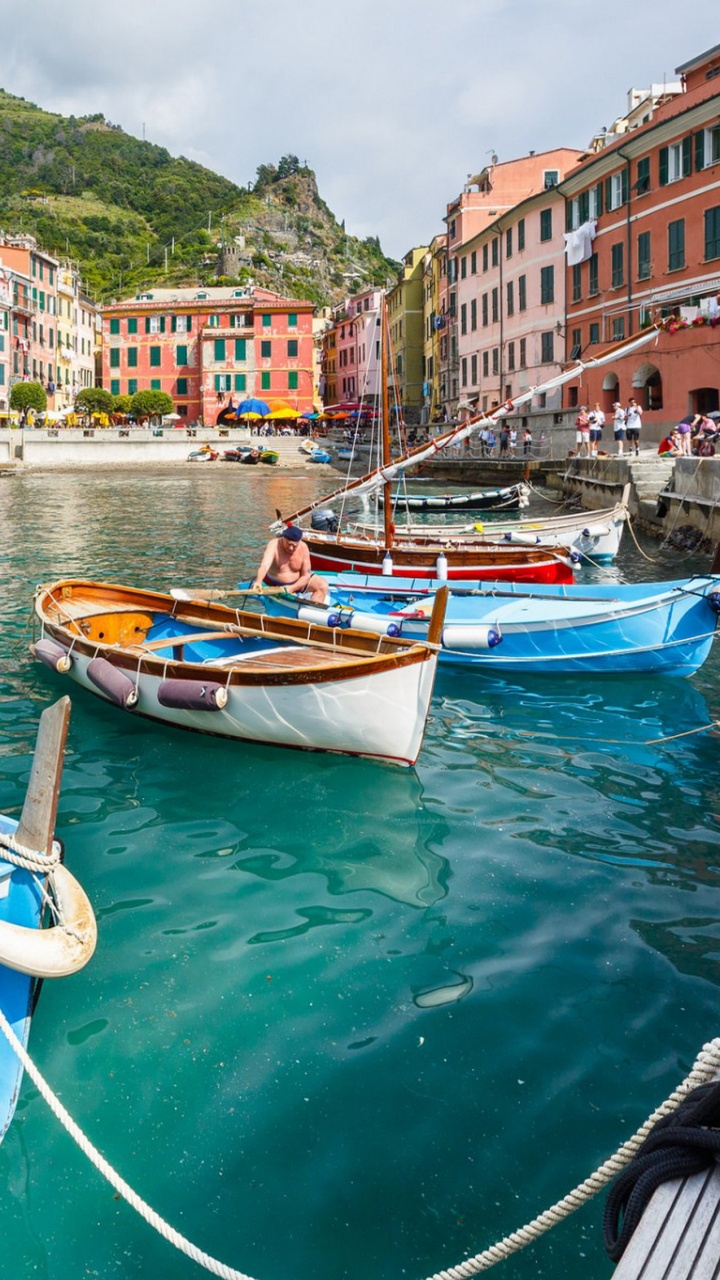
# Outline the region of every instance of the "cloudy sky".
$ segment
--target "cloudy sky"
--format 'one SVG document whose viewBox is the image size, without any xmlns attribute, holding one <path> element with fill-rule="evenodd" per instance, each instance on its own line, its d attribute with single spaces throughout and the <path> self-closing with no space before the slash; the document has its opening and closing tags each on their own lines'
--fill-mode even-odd
<svg viewBox="0 0 720 1280">
<path fill-rule="evenodd" d="M 558 146 L 585 147 L 592 135 L 623 112 L 628 89 L 674 79 L 676 67 L 720 42 L 717 0 L 407 0 L 211 0 L 31 0 L 1 0 L 0 86 L 49 110 L 78 115 L 98 112 L 127 131 L 202 163 L 241 185 L 253 180 L 258 166 L 294 153 L 315 170 L 321 195 L 353 235 L 379 235 L 384 250 L 396 258 L 440 231 L 446 204 L 495 151 L 501 160 Z"/>
</svg>

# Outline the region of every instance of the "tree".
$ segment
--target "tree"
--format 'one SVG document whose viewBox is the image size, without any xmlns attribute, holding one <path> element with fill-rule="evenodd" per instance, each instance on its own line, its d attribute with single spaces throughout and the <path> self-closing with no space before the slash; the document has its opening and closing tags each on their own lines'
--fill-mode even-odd
<svg viewBox="0 0 720 1280">
<path fill-rule="evenodd" d="M 174 405 L 172 399 L 169 394 L 158 390 L 149 389 L 136 392 L 131 398 L 131 412 L 136 417 L 160 417 L 174 411 Z"/>
<path fill-rule="evenodd" d="M 44 388 L 40 382 L 18 382 L 13 385 L 10 395 L 10 408 L 22 412 L 30 407 L 38 412 L 44 412 L 47 407 L 47 396 Z"/>
<path fill-rule="evenodd" d="M 110 392 L 102 388 L 94 387 L 81 389 L 75 400 L 75 407 L 79 412 L 90 413 L 102 413 L 109 414 L 113 412 L 114 398 Z"/>
<path fill-rule="evenodd" d="M 132 409 L 132 398 L 128 395 L 115 395 L 113 398 L 113 413 L 128 415 Z"/>
</svg>

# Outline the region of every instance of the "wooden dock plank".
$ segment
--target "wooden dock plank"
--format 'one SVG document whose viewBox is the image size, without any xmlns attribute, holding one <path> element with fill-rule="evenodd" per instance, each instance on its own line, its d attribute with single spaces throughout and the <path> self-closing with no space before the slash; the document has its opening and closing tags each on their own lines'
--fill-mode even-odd
<svg viewBox="0 0 720 1280">
<path fill-rule="evenodd" d="M 716 1280 L 720 1273 L 720 1170 L 716 1166 L 711 1171 L 663 1184 L 654 1194 L 613 1276 L 613 1280 Z"/>
</svg>

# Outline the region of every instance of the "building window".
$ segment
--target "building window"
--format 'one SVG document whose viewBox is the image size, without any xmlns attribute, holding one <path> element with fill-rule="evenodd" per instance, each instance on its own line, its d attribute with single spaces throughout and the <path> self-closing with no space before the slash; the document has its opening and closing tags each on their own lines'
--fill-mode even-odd
<svg viewBox="0 0 720 1280">
<path fill-rule="evenodd" d="M 261 343 L 261 358 L 266 359 L 271 357 L 271 353 L 272 345 L 270 340 L 262 340 Z"/>
<path fill-rule="evenodd" d="M 622 242 L 611 245 L 611 288 L 617 288 L 622 286 L 624 282 L 624 246 Z"/>
<path fill-rule="evenodd" d="M 552 209 L 548 208 L 540 211 L 540 241 L 547 241 L 552 239 Z"/>
<path fill-rule="evenodd" d="M 181 333 L 188 332 L 190 327 L 189 322 L 189 317 L 185 315 L 173 315 L 171 327 L 174 332 L 179 332 Z"/>
<path fill-rule="evenodd" d="M 700 170 L 720 162 L 720 124 L 715 124 L 695 134 L 695 170 Z"/>
<path fill-rule="evenodd" d="M 499 372 L 499 348 L 492 348 L 492 371 L 493 375 L 497 375 Z"/>
<path fill-rule="evenodd" d="M 128 379 L 128 395 L 132 396 L 137 393 L 138 387 L 138 383 L 137 379 Z"/>
<path fill-rule="evenodd" d="M 527 363 L 526 356 L 526 338 L 521 338 L 519 341 L 519 368 L 525 368 Z"/>
<path fill-rule="evenodd" d="M 509 341 L 507 348 L 507 360 L 508 372 L 513 372 L 515 369 L 515 341 Z"/>
<path fill-rule="evenodd" d="M 720 206 L 705 210 L 704 217 L 705 243 L 705 260 L 716 259 L 720 257 Z"/>
<path fill-rule="evenodd" d="M 637 238 L 637 274 L 639 280 L 648 279 L 651 275 L 651 235 L 650 231 L 640 232 Z"/>
<path fill-rule="evenodd" d="M 574 328 L 571 332 L 571 359 L 575 359 L 579 357 L 582 349 L 582 332 L 580 328 Z"/>
<path fill-rule="evenodd" d="M 297 390 L 299 383 L 298 384 L 299 376 L 298 371 L 288 371 L 288 390 Z"/>
<path fill-rule="evenodd" d="M 270 390 L 271 382 L 271 375 L 269 371 L 261 372 L 261 390 Z"/>
<path fill-rule="evenodd" d="M 467 385 L 467 358 L 463 357 L 461 361 L 461 385 L 466 388 Z"/>
<path fill-rule="evenodd" d="M 507 282 L 506 289 L 506 313 L 508 317 L 512 316 L 514 313 L 514 283 L 512 280 Z"/>
<path fill-rule="evenodd" d="M 628 202 L 628 179 L 627 170 L 625 168 L 605 180 L 605 203 L 607 211 L 613 211 Z"/>
<path fill-rule="evenodd" d="M 176 391 L 178 395 L 186 396 L 188 393 L 188 382 L 187 378 L 183 377 L 181 378 L 177 378 L 176 385 Z"/>
<path fill-rule="evenodd" d="M 554 302 L 554 266 L 541 267 L 540 278 L 540 300 L 541 304 L 547 305 Z"/>
<path fill-rule="evenodd" d="M 176 348 L 176 366 L 186 366 L 188 363 L 188 350 L 187 345 L 178 345 Z"/>
<path fill-rule="evenodd" d="M 234 374 L 234 383 L 235 391 L 239 391 L 246 392 L 246 387 L 247 378 L 246 374 Z"/>
<path fill-rule="evenodd" d="M 555 170 L 546 170 L 544 173 L 544 189 L 549 190 L 558 184 L 559 180 L 559 171 Z"/>
<path fill-rule="evenodd" d="M 525 218 L 518 220 L 517 229 L 517 243 L 518 253 L 525 249 Z"/>
<path fill-rule="evenodd" d="M 467 257 L 463 256 L 461 260 L 461 266 L 460 275 L 462 279 L 465 279 L 467 275 Z"/>
<path fill-rule="evenodd" d="M 470 325 L 471 331 L 475 331 L 477 328 L 477 298 L 472 298 L 470 305 Z"/>
<path fill-rule="evenodd" d="M 150 383 L 150 390 L 162 390 L 161 383 L 161 379 L 152 379 Z"/>
<path fill-rule="evenodd" d="M 527 309 L 526 277 L 523 275 L 518 278 L 518 308 L 521 312 Z"/>
<path fill-rule="evenodd" d="M 593 253 L 588 261 L 588 296 L 596 296 L 599 292 L 599 278 L 598 257 L 597 253 Z"/>
<path fill-rule="evenodd" d="M 483 377 L 487 378 L 489 375 L 489 353 L 486 351 L 482 353 L 482 365 Z"/>
<path fill-rule="evenodd" d="M 491 313 L 493 322 L 497 322 L 499 319 L 499 292 L 497 287 L 492 289 L 491 296 Z"/>
<path fill-rule="evenodd" d="M 224 362 L 226 358 L 226 344 L 224 339 L 214 339 L 214 362 Z"/>
<path fill-rule="evenodd" d="M 478 363 L 477 354 L 473 354 L 471 358 L 471 386 L 477 386 L 478 378 Z"/>
<path fill-rule="evenodd" d="M 546 364 L 554 363 L 554 336 L 552 331 L 541 332 L 541 363 Z"/>
<path fill-rule="evenodd" d="M 482 249 L 483 267 L 483 272 L 488 272 L 489 263 L 488 259 L 489 257 L 488 243 L 484 244 Z"/>
<path fill-rule="evenodd" d="M 641 195 L 647 193 L 650 189 L 650 157 L 643 157 L 638 161 L 637 168 L 637 178 L 635 188 L 637 195 Z"/>
<path fill-rule="evenodd" d="M 467 305 L 462 302 L 460 309 L 460 330 L 462 335 L 467 334 Z"/>
<path fill-rule="evenodd" d="M 120 331 L 120 322 L 119 318 L 110 318 L 109 330 L 111 335 L 119 335 Z"/>
<path fill-rule="evenodd" d="M 272 316 L 269 314 L 262 314 L 262 327 L 267 328 L 271 327 L 272 321 Z"/>
<path fill-rule="evenodd" d="M 138 324 L 137 317 L 129 317 L 127 321 L 127 329 L 128 335 L 136 335 L 138 331 Z"/>
<path fill-rule="evenodd" d="M 111 394 L 114 396 L 118 396 L 120 393 L 120 380 L 111 380 L 110 387 Z"/>
<path fill-rule="evenodd" d="M 293 359 L 298 357 L 298 339 L 288 339 L 288 349 L 287 353 L 289 358 Z"/>
<path fill-rule="evenodd" d="M 119 368 L 120 364 L 120 348 L 112 348 L 110 351 L 110 368 Z"/>
<path fill-rule="evenodd" d="M 488 325 L 489 321 L 488 300 L 488 294 L 484 293 L 481 300 L 482 306 L 482 323 L 484 327 Z"/>
<path fill-rule="evenodd" d="M 137 348 L 133 347 L 129 347 L 127 350 L 127 363 L 129 368 L 137 367 L 138 363 L 138 355 Z"/>
<path fill-rule="evenodd" d="M 613 341 L 622 341 L 625 336 L 625 321 L 624 317 L 615 317 L 612 322 L 612 337 Z"/>
<path fill-rule="evenodd" d="M 474 249 L 471 254 L 471 264 L 470 268 L 471 274 L 477 274 L 477 253 Z"/>
<path fill-rule="evenodd" d="M 512 257 L 513 251 L 513 230 L 511 226 L 506 232 L 506 258 Z"/>
<path fill-rule="evenodd" d="M 659 149 L 658 155 L 659 171 L 659 185 L 663 186 L 676 182 L 685 176 L 689 176 L 692 170 L 692 141 L 690 135 L 681 141 Z"/>
<path fill-rule="evenodd" d="M 157 346 L 152 346 L 149 348 L 150 366 L 153 367 L 160 367 L 161 363 L 161 347 Z"/>
<path fill-rule="evenodd" d="M 492 266 L 498 266 L 499 262 L 499 240 L 497 237 L 492 240 L 491 247 L 491 256 Z"/>
<path fill-rule="evenodd" d="M 572 301 L 577 302 L 581 300 L 582 296 L 582 278 L 581 263 L 573 264 L 572 271 Z"/>
<path fill-rule="evenodd" d="M 232 375 L 228 374 L 215 374 L 214 379 L 215 391 L 219 393 L 225 392 L 229 392 L 231 388 Z"/>
<path fill-rule="evenodd" d="M 668 271 L 674 271 L 685 267 L 685 219 L 679 219 L 668 224 Z"/>
<path fill-rule="evenodd" d="M 589 345 L 595 345 L 599 343 L 600 339 L 600 329 L 599 322 L 594 322 L 589 325 Z"/>
</svg>

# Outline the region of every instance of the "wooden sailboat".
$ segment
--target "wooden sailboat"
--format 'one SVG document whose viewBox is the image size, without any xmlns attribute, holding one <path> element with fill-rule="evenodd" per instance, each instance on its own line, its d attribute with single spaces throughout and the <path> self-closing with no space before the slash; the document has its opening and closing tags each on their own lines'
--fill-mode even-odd
<svg viewBox="0 0 720 1280">
<path fill-rule="evenodd" d="M 36 659 L 121 709 L 170 725 L 226 738 L 369 757 L 403 765 L 413 765 L 420 750 L 431 699 L 447 592 L 438 592 L 438 607 L 426 639 L 415 645 L 384 634 L 337 631 L 296 621 L 272 621 L 257 612 L 236 610 L 198 598 L 183 599 L 124 586 L 72 579 L 41 586 L 36 594 L 35 609 L 43 634 L 32 650 Z"/>
<path fill-rule="evenodd" d="M 497 408 L 491 415 L 481 414 L 393 460 L 390 456 L 389 413 L 387 386 L 387 317 L 383 298 L 381 347 L 383 463 L 365 476 L 347 482 L 342 488 L 286 517 L 280 513 L 271 530 L 279 534 L 288 523 L 300 525 L 309 518 L 311 528 L 304 530 L 314 569 L 335 572 L 353 571 L 386 577 L 419 578 L 429 582 L 491 580 L 529 582 L 568 583 L 573 581 L 572 563 L 580 557 L 566 545 L 530 546 L 519 543 L 490 541 L 481 534 L 446 535 L 435 530 L 428 534 L 405 530 L 393 522 L 392 485 L 407 469 L 425 462 L 445 448 L 459 443 L 485 424 L 498 421 L 539 393 L 553 389 L 579 376 L 586 367 L 595 367 L 618 359 L 654 339 L 658 333 L 655 325 L 635 338 L 614 345 L 604 353 L 570 369 Z M 346 515 L 354 499 L 378 490 L 382 492 L 382 528 L 377 531 L 350 529 L 347 524 L 357 512 Z"/>
</svg>

